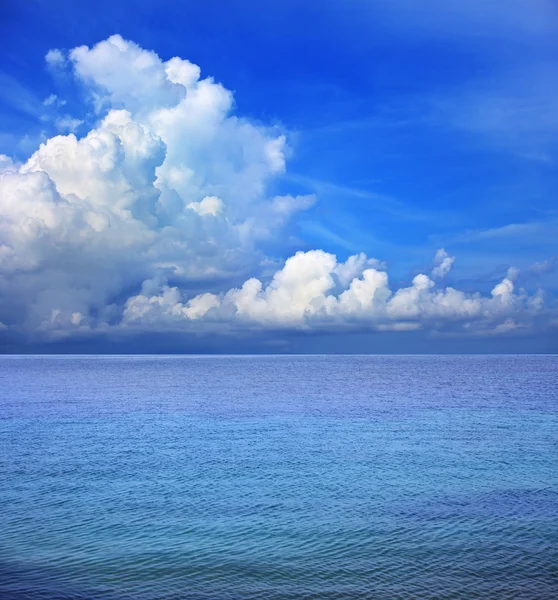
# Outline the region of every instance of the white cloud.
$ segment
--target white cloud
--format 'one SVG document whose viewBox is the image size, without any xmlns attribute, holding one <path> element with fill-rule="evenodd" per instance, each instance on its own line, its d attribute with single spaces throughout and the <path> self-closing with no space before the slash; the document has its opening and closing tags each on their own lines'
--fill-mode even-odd
<svg viewBox="0 0 558 600">
<path fill-rule="evenodd" d="M 4 174 L 0 181 L 0 297 L 3 322 L 32 330 L 77 326 L 72 315 L 81 314 L 79 326 L 98 327 L 122 313 L 125 294 L 146 280 L 168 278 L 185 286 L 200 279 L 215 282 L 252 271 L 266 259 L 255 243 L 263 237 L 279 236 L 294 214 L 310 207 L 315 198 L 290 196 L 275 198 L 268 192 L 271 182 L 285 170 L 286 135 L 278 129 L 265 127 L 233 115 L 233 94 L 210 78 L 201 79 L 198 66 L 176 57 L 164 62 L 157 55 L 115 35 L 92 48 L 80 47 L 69 52 L 71 65 L 102 113 L 99 123 L 81 139 L 72 133 L 51 137 L 21 166 L 2 156 L 0 167 Z M 50 66 L 62 66 L 66 60 L 61 50 L 51 50 L 45 58 Z M 56 121 L 59 128 L 70 132 L 81 123 L 64 115 Z M 44 100 L 46 106 L 55 106 L 59 100 L 53 95 Z"/>
<path fill-rule="evenodd" d="M 45 60 L 49 68 L 56 69 L 63 67 L 66 63 L 66 59 L 63 53 L 58 49 L 50 49 L 45 56 Z"/>
<path fill-rule="evenodd" d="M 186 205 L 186 208 L 192 210 L 201 216 L 208 215 L 214 216 L 214 217 L 223 212 L 224 207 L 224 203 L 218 198 L 214 196 L 206 196 L 202 201 L 198 202 L 192 202 Z"/>
<path fill-rule="evenodd" d="M 518 277 L 520 270 L 516 267 L 513 266 L 508 268 L 506 278 L 512 281 L 515 281 Z"/>
<path fill-rule="evenodd" d="M 0 153 L 0 176 L 4 174 L 17 172 L 18 166 L 14 163 L 12 159 L 6 155 Z"/>
<path fill-rule="evenodd" d="M 318 250 L 298 253 L 287 260 L 283 268 L 277 271 L 268 285 L 255 278 L 248 279 L 240 288 L 232 289 L 222 295 L 203 294 L 186 301 L 178 288 L 162 287 L 160 292 L 149 295 L 143 293 L 128 299 L 121 326 L 166 326 L 191 328 L 201 323 L 235 323 L 239 326 L 293 329 L 355 329 L 406 331 L 422 328 L 441 330 L 449 328 L 464 331 L 475 322 L 475 335 L 479 331 L 506 332 L 519 327 L 514 318 L 528 320 L 542 309 L 542 297 L 538 295 L 529 297 L 521 290 L 516 294 L 512 280 L 505 278 L 492 289 L 490 296 L 463 292 L 450 287 L 438 289 L 433 281 L 425 274 L 416 275 L 410 286 L 393 291 L 389 287 L 387 273 L 371 266 L 364 255 L 355 255 L 340 264 L 334 255 Z"/>
<path fill-rule="evenodd" d="M 530 297 L 514 288 L 512 273 L 494 288 L 490 296 L 437 287 L 426 274 L 417 275 L 410 286 L 391 291 L 383 264 L 360 253 L 343 262 L 323 250 L 299 252 L 282 264 L 264 255 L 261 245 L 272 240 L 279 244 L 294 216 L 316 204 L 315 196 L 272 195 L 272 182 L 286 170 L 286 132 L 233 115 L 233 94 L 211 78 L 202 78 L 199 67 L 176 56 L 166 61 L 117 35 L 90 48 L 82 46 L 69 52 L 69 62 L 99 111 L 99 122 L 82 138 L 71 132 L 80 122 L 61 116 L 57 125 L 70 133 L 49 138 L 22 165 L 0 155 L 0 320 L 8 328 L 50 338 L 76 334 L 130 330 L 245 328 L 413 330 L 423 328 L 463 327 L 472 321 L 492 329 L 512 323 L 519 325 L 542 307 L 542 295 Z M 448 274 L 454 260 L 442 248 L 436 254 L 432 276 L 440 278 Z M 65 55 L 54 49 L 45 58 L 52 68 L 66 65 Z M 230 281 L 246 281 L 241 286 L 216 293 L 231 286 Z M 54 107 L 58 99 L 49 95 L 44 105 Z"/>
<path fill-rule="evenodd" d="M 66 115 L 56 119 L 55 124 L 58 131 L 63 132 L 69 132 L 74 133 L 76 130 L 83 122 L 82 120 L 74 118 L 68 115 Z"/>
<path fill-rule="evenodd" d="M 134 112 L 146 112 L 164 107 L 174 107 L 186 96 L 184 81 L 176 82 L 167 73 L 167 65 L 154 52 L 145 50 L 118 35 L 114 35 L 92 48 L 81 46 L 74 49 L 69 54 L 77 77 L 90 87 L 91 93 L 97 95 L 102 104 L 119 108 L 126 108 Z M 172 76 L 179 70 L 173 68 L 174 62 L 169 61 Z M 198 77 L 194 77 L 188 83 L 196 83 Z M 199 77 L 199 68 L 196 73 Z"/>
<path fill-rule="evenodd" d="M 444 278 L 450 271 L 455 260 L 455 257 L 450 256 L 445 250 L 446 249 L 440 248 L 436 253 L 434 259 L 434 267 L 432 270 L 432 276 L 436 278 Z"/>
<path fill-rule="evenodd" d="M 541 261 L 535 262 L 529 267 L 529 271 L 534 274 L 538 276 L 553 272 L 555 270 L 557 262 L 555 257 Z"/>
<path fill-rule="evenodd" d="M 53 94 L 51 94 L 43 101 L 43 105 L 46 106 L 50 106 L 56 104 L 58 99 L 57 95 Z"/>
</svg>

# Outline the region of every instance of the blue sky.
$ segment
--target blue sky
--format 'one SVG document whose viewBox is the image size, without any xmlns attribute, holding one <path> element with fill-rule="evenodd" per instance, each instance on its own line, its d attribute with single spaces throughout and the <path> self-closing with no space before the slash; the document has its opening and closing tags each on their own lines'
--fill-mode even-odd
<svg viewBox="0 0 558 600">
<path fill-rule="evenodd" d="M 79 64 L 66 53 L 79 46 L 92 47 L 115 34 L 166 61 L 176 55 L 200 66 L 202 78 L 210 76 L 235 95 L 231 114 L 285 137 L 286 169 L 266 179 L 262 203 L 275 196 L 314 196 L 305 208 L 289 208 L 289 223 L 262 216 L 257 226 L 275 233 L 254 235 L 250 248 L 260 259 L 206 266 L 203 277 L 151 270 L 90 302 L 65 300 L 70 314 L 81 314 L 88 328 L 71 334 L 44 335 L 43 317 L 28 317 L 38 311 L 65 311 L 44 284 L 25 282 L 12 267 L 4 281 L 3 350 L 48 349 L 56 351 L 138 347 L 174 351 L 228 351 L 237 347 L 258 351 L 485 351 L 555 351 L 558 235 L 558 5 L 546 0 L 423 2 L 381 0 L 370 2 L 351 0 L 343 2 L 58 2 L 5 2 L 0 26 L 0 152 L 23 165 L 44 141 L 58 134 L 86 136 L 111 109 L 130 108 L 123 99 L 97 110 L 90 98 L 100 85 L 98 72 L 79 75 Z M 487 297 L 514 266 L 513 287 L 531 296 L 544 289 L 545 308 L 534 316 L 498 313 L 498 318 L 471 337 L 464 334 L 462 316 L 443 326 L 418 318 L 417 332 L 385 331 L 353 319 L 348 327 L 279 323 L 267 315 L 248 327 L 222 323 L 216 331 L 181 331 L 167 325 L 123 333 L 110 330 L 120 317 L 98 317 L 108 305 L 121 314 L 131 297 L 161 298 L 162 290 L 145 292 L 145 280 L 180 290 L 180 307 L 197 293 L 224 294 L 256 276 L 266 285 L 296 251 L 334 253 L 339 263 L 360 252 L 379 260 L 389 272 L 390 290 L 407 289 L 414 276 L 432 269 L 433 256 L 441 247 L 456 260 L 440 285 Z M 48 50 L 59 49 L 66 58 L 63 68 L 44 61 Z M 95 288 L 98 278 L 78 285 L 74 275 L 67 289 Z M 37 262 L 34 268 L 46 273 L 50 266 Z M 56 260 L 60 271 L 66 271 L 60 254 Z M 26 312 L 13 306 L 28 303 Z M 255 204 L 250 211 L 263 215 Z"/>
</svg>

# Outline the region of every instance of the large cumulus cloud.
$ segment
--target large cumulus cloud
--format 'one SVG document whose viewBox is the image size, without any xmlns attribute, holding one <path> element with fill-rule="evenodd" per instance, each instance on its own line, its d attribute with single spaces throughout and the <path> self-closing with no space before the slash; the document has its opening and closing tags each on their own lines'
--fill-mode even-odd
<svg viewBox="0 0 558 600">
<path fill-rule="evenodd" d="M 247 273 L 263 259 L 256 243 L 280 232 L 294 213 L 311 207 L 314 197 L 269 197 L 269 182 L 285 170 L 285 135 L 232 115 L 233 101 L 231 93 L 210 78 L 201 79 L 199 67 L 177 57 L 166 62 L 116 35 L 92 48 L 77 47 L 66 57 L 59 51 L 49 53 L 46 58 L 59 57 L 58 63 L 69 61 L 99 115 L 98 125 L 80 140 L 73 134 L 50 138 L 23 165 L 16 165 L 4 156 L 0 162 L 0 288 L 3 322 L 32 330 L 45 330 L 68 323 L 95 326 L 116 321 L 123 294 L 138 289 L 144 280 L 157 277 L 188 285 L 195 280 L 227 278 L 236 273 Z"/>
<path fill-rule="evenodd" d="M 314 196 L 271 195 L 272 181 L 285 171 L 287 150 L 285 132 L 235 116 L 232 93 L 210 78 L 202 78 L 199 67 L 178 57 L 166 61 L 117 35 L 92 47 L 80 46 L 66 54 L 54 48 L 46 57 L 50 68 L 69 68 L 85 90 L 97 122 L 86 136 L 60 135 L 48 140 L 22 165 L 0 156 L 0 333 L 8 329 L 46 338 L 95 332 L 180 329 L 201 331 L 229 328 L 345 329 L 403 330 L 457 326 L 464 330 L 507 331 L 542 310 L 542 297 L 516 290 L 511 277 L 505 278 L 488 296 L 435 286 L 434 279 L 442 280 L 449 272 L 455 259 L 442 249 L 436 254 L 432 275 L 418 274 L 409 286 L 391 291 L 383 265 L 360 254 L 340 263 L 334 255 L 320 250 L 298 253 L 276 268 L 269 282 L 258 278 L 271 261 L 262 250 L 264 243 L 287 234 L 292 218 L 313 206 Z M 226 291 L 231 278 L 246 282 Z"/>
</svg>

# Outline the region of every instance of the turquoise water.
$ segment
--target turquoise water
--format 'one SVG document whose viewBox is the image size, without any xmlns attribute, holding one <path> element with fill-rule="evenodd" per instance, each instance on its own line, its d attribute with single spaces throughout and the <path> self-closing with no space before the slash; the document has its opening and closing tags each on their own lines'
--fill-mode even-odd
<svg viewBox="0 0 558 600">
<path fill-rule="evenodd" d="M 0 596 L 1 600 L 46 599 L 193 599 L 381 599 L 558 598 L 558 357 L 497 356 L 383 356 L 236 357 L 0 357 Z"/>
</svg>

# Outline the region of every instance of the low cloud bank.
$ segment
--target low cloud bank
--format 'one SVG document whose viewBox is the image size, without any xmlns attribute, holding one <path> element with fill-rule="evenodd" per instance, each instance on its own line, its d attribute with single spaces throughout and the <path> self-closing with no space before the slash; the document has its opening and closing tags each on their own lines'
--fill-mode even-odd
<svg viewBox="0 0 558 600">
<path fill-rule="evenodd" d="M 268 285 L 255 278 L 248 279 L 240 288 L 232 289 L 222 294 L 200 294 L 186 301 L 177 287 L 162 286 L 157 292 L 148 293 L 152 282 L 145 282 L 145 291 L 127 300 L 121 323 L 123 327 L 197 327 L 200 323 L 211 324 L 234 323 L 238 326 L 309 330 L 314 329 L 361 329 L 383 331 L 407 331 L 424 328 L 441 329 L 448 326 L 471 332 L 493 330 L 505 332 L 514 328 L 517 322 L 527 322 L 543 308 L 543 292 L 530 296 L 523 290 L 516 292 L 512 278 L 506 277 L 492 289 L 488 297 L 477 293 L 466 293 L 450 287 L 438 288 L 433 280 L 425 274 L 415 276 L 410 285 L 393 291 L 389 288 L 388 274 L 363 254 L 352 256 L 344 263 L 337 262 L 335 255 L 319 250 L 298 253 L 287 260 L 284 267 L 277 271 Z M 438 252 L 434 271 L 443 263 Z"/>
</svg>

